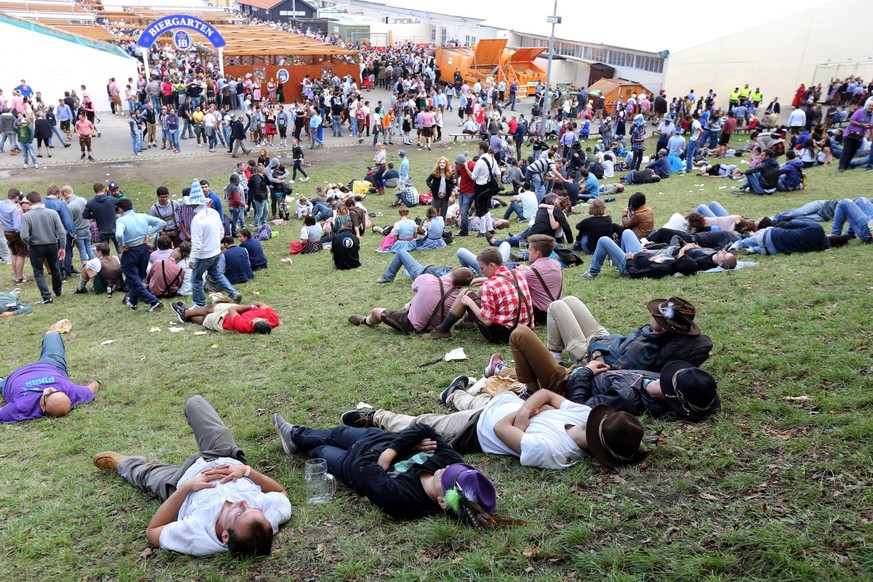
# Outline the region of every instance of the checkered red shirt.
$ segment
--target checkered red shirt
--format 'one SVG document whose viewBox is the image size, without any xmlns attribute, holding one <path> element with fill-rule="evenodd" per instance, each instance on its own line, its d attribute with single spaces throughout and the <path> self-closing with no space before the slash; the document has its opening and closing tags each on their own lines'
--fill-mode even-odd
<svg viewBox="0 0 873 582">
<path fill-rule="evenodd" d="M 533 309 L 529 287 L 524 275 L 516 271 L 511 271 L 505 266 L 501 266 L 497 273 L 483 283 L 480 294 L 481 302 L 481 315 L 485 318 L 491 320 L 493 324 L 500 325 L 510 329 L 515 327 L 517 316 L 519 326 L 525 325 L 534 329 Z M 513 279 L 517 277 L 518 287 L 518 292 Z"/>
</svg>

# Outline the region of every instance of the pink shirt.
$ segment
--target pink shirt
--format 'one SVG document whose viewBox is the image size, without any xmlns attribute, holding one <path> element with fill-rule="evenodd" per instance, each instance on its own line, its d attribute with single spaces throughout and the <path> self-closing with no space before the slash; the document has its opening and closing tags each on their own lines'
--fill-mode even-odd
<svg viewBox="0 0 873 582">
<path fill-rule="evenodd" d="M 551 293 L 554 299 L 560 299 L 562 296 L 563 277 L 561 264 L 556 260 L 549 257 L 541 257 L 531 265 L 530 269 L 525 272 L 525 276 L 530 290 L 533 305 L 536 309 L 546 312 L 552 300 L 548 295 L 546 289 L 535 274 L 529 271 L 534 270 L 542 276 L 543 280 Z"/>
<path fill-rule="evenodd" d="M 431 274 L 422 274 L 413 281 L 412 289 L 416 294 L 412 300 L 408 312 L 408 317 L 414 328 L 420 331 L 434 328 L 439 325 L 458 295 L 460 290 L 454 287 L 450 276 L 446 275 L 441 278 L 444 292 L 449 293 L 444 301 L 445 307 L 443 313 L 438 307 L 441 296 L 439 278 Z"/>
<path fill-rule="evenodd" d="M 93 124 L 86 119 L 84 120 L 81 119 L 76 122 L 75 127 L 77 134 L 82 137 L 90 137 L 94 128 Z"/>
</svg>

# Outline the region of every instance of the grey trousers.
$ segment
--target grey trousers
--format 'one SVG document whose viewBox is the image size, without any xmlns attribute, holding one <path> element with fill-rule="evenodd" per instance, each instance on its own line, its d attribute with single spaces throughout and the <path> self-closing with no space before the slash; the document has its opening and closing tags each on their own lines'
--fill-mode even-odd
<svg viewBox="0 0 873 582">
<path fill-rule="evenodd" d="M 231 432 L 224 424 L 210 403 L 201 396 L 195 395 L 188 400 L 185 406 L 185 413 L 198 445 L 198 452 L 193 454 L 181 465 L 174 465 L 148 462 L 141 459 L 129 458 L 117 464 L 117 472 L 133 486 L 153 494 L 164 501 L 174 493 L 179 480 L 191 466 L 199 459 L 213 460 L 219 457 L 227 457 L 234 458 L 247 465 L 243 450 L 237 446 Z"/>
<path fill-rule="evenodd" d="M 583 363 L 587 357 L 588 347 L 591 340 L 610 334 L 594 317 L 585 305 L 577 297 L 568 296 L 550 303 L 547 314 L 547 346 L 550 351 L 558 353 L 566 349 L 571 357 L 571 363 Z"/>
</svg>

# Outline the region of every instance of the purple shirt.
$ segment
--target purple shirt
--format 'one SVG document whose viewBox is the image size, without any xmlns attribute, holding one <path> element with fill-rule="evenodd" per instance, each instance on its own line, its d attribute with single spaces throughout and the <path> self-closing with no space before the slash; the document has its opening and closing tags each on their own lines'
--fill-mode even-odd
<svg viewBox="0 0 873 582">
<path fill-rule="evenodd" d="M 69 398 L 73 407 L 81 403 L 91 402 L 95 396 L 87 386 L 80 386 L 71 382 L 66 374 L 58 368 L 49 364 L 35 363 L 23 367 L 11 373 L 7 379 L 3 390 L 6 403 L 0 410 L 0 423 L 11 423 L 45 416 L 38 403 L 45 388 L 53 388 L 66 394 Z"/>
<path fill-rule="evenodd" d="M 442 277 L 443 289 L 448 294 L 444 301 L 445 309 L 442 314 L 439 308 L 439 301 L 441 296 L 439 279 L 435 275 L 429 274 L 422 274 L 413 281 L 412 290 L 417 293 L 412 300 L 408 312 L 408 318 L 416 330 L 423 331 L 434 328 L 439 325 L 459 294 L 459 289 L 454 287 L 451 277 L 447 275 Z"/>
<path fill-rule="evenodd" d="M 862 123 L 869 124 L 871 121 L 871 115 L 867 114 L 866 110 L 862 108 L 856 111 L 851 117 L 844 132 L 844 136 L 850 131 L 854 131 L 861 132 L 862 137 L 867 130 L 856 123 Z"/>
<path fill-rule="evenodd" d="M 529 271 L 534 270 L 539 273 L 555 300 L 560 299 L 562 295 L 563 276 L 561 263 L 550 257 L 542 257 L 531 264 L 530 269 L 524 272 L 530 292 L 533 305 L 536 309 L 545 312 L 552 301 L 538 277 Z"/>
</svg>

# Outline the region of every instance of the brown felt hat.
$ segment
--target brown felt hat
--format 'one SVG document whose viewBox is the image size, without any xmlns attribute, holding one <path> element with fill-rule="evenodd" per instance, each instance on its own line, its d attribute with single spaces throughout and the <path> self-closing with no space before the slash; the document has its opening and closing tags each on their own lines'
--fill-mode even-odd
<svg viewBox="0 0 873 582">
<path fill-rule="evenodd" d="M 696 309 L 692 304 L 681 298 L 673 296 L 668 299 L 654 299 L 647 304 L 647 308 L 651 314 L 660 325 L 672 332 L 689 335 L 700 335 L 700 329 L 693 321 L 696 314 Z"/>
<path fill-rule="evenodd" d="M 639 449 L 644 435 L 643 427 L 637 418 L 626 412 L 617 412 L 607 405 L 600 404 L 596 406 L 590 411 L 586 426 L 586 437 L 588 449 L 593 457 L 602 464 L 610 468 L 640 463 L 646 456 L 646 452 Z"/>
</svg>

